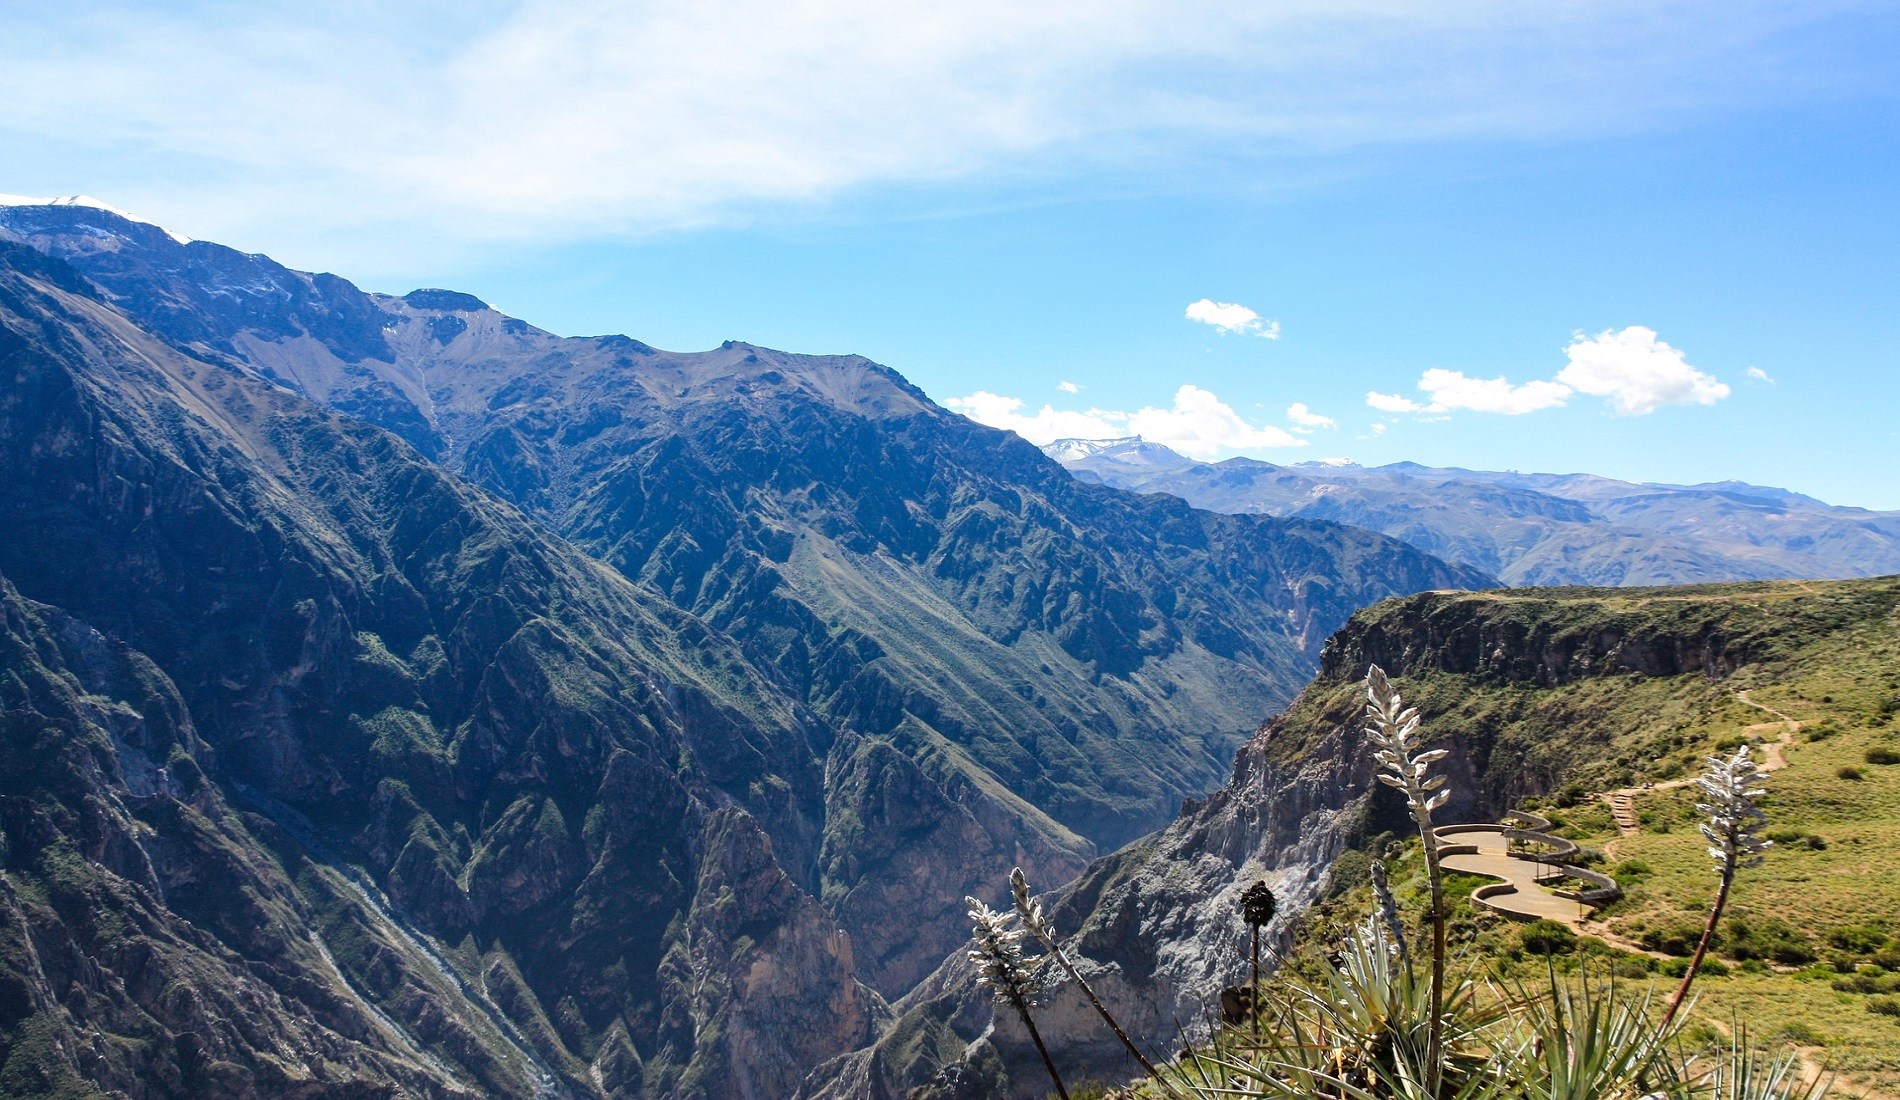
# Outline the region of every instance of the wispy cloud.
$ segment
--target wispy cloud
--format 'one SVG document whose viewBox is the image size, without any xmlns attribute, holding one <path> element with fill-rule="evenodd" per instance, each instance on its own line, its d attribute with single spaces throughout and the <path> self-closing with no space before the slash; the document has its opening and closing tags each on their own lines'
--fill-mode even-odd
<svg viewBox="0 0 1900 1100">
<path fill-rule="evenodd" d="M 0 161 L 27 149 L 59 163 L 14 187 L 45 189 L 55 176 L 84 176 L 84 189 L 204 236 L 230 236 L 241 222 L 321 233 L 381 220 L 479 240 L 662 230 L 752 217 L 785 204 L 827 202 L 868 186 L 1169 176 L 1222 170 L 1256 179 L 1261 167 L 1381 143 L 1585 134 L 1661 122 L 1677 113 L 1815 87 L 1814 66 L 1746 64 L 1768 42 L 1787 50 L 1795 25 L 1830 18 L 1847 0 L 1793 6 L 1767 0 L 1611 0 L 1587 5 L 1465 0 L 1427 6 L 1391 0 L 1300 0 L 1247 6 L 1202 0 L 1022 3 L 828 0 L 786 5 L 759 0 L 507 0 L 233 5 L 222 0 L 15 6 L 0 44 Z"/>
<path fill-rule="evenodd" d="M 1046 404 L 1033 413 L 1024 412 L 1025 401 L 984 391 L 946 400 L 943 404 L 979 422 L 1013 431 L 1039 446 L 1063 438 L 1103 439 L 1137 435 L 1196 458 L 1212 458 L 1224 450 L 1248 450 L 1307 446 L 1308 442 L 1277 426 L 1256 426 L 1249 422 L 1210 391 L 1190 384 L 1179 387 L 1170 407 L 1145 407 L 1133 413 L 1098 409 L 1082 411 L 1060 410 Z"/>
<path fill-rule="evenodd" d="M 1204 298 L 1187 305 L 1185 315 L 1188 320 L 1212 326 L 1224 334 L 1252 335 L 1272 340 L 1279 340 L 1281 328 L 1278 321 L 1265 320 L 1253 309 L 1237 303 L 1218 302 Z"/>
<path fill-rule="evenodd" d="M 1760 382 L 1772 385 L 1776 384 L 1776 380 L 1760 367 L 1756 366 L 1749 366 L 1744 373 L 1746 378 L 1752 381 Z"/>
<path fill-rule="evenodd" d="M 1058 389 L 1066 393 L 1073 394 L 1079 393 L 1084 387 L 1082 385 L 1069 381 L 1062 381 L 1058 383 Z"/>
<path fill-rule="evenodd" d="M 1617 415 L 1646 415 L 1666 405 L 1715 403 L 1731 393 L 1730 387 L 1691 365 L 1682 352 L 1661 340 L 1655 331 L 1644 326 L 1631 326 L 1590 336 L 1578 334 L 1564 350 L 1569 362 L 1552 380 L 1535 380 L 1513 385 L 1506 377 L 1480 380 L 1452 370 L 1434 367 L 1423 372 L 1417 385 L 1429 398 L 1422 402 L 1396 394 L 1368 391 L 1365 404 L 1374 409 L 1391 413 L 1435 414 L 1466 410 L 1514 416 L 1565 405 L 1576 393 L 1602 397 Z"/>
<path fill-rule="evenodd" d="M 1383 393 L 1378 391 L 1369 391 L 1366 395 L 1366 404 L 1376 410 L 1393 413 L 1407 413 L 1422 412 L 1426 410 L 1425 405 L 1400 395 Z"/>
</svg>

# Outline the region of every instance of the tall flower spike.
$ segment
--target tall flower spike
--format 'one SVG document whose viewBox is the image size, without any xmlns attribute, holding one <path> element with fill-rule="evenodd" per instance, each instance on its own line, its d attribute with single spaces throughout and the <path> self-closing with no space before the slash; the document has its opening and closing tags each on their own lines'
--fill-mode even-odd
<svg viewBox="0 0 1900 1100">
<path fill-rule="evenodd" d="M 1379 781 L 1402 791 L 1413 814 L 1423 828 L 1429 829 L 1430 813 L 1445 804 L 1449 796 L 1444 776 L 1428 776 L 1430 765 L 1448 755 L 1445 749 L 1418 751 L 1419 714 L 1416 708 L 1405 708 L 1401 695 L 1394 689 L 1383 670 L 1375 665 L 1370 667 L 1367 678 L 1367 733 L 1375 748 L 1373 756 L 1380 768 Z"/>
<path fill-rule="evenodd" d="M 1040 989 L 1033 967 L 1025 960 L 1021 944 L 1025 930 L 1014 926 L 1014 914 L 994 910 L 973 897 L 966 897 L 976 946 L 968 952 L 968 957 L 977 967 L 979 985 L 990 988 L 998 1002 L 1030 1002 Z"/>
<path fill-rule="evenodd" d="M 1774 843 L 1755 834 L 1767 819 L 1754 801 L 1766 792 L 1755 784 L 1766 782 L 1767 774 L 1752 759 L 1750 746 L 1742 745 L 1730 758 L 1710 757 L 1704 774 L 1696 779 L 1697 786 L 1707 801 L 1698 803 L 1697 809 L 1709 819 L 1699 827 L 1710 845 L 1708 850 L 1716 874 L 1731 876 L 1735 869 L 1760 865 L 1762 853 Z"/>
<path fill-rule="evenodd" d="M 1751 746 L 1741 745 L 1731 757 L 1710 756 L 1706 770 L 1695 782 L 1706 800 L 1696 806 L 1709 819 L 1700 826 L 1720 884 L 1701 938 L 1681 982 L 1669 1002 L 1661 1026 L 1666 1028 L 1680 1009 L 1710 946 L 1738 869 L 1758 865 L 1771 842 L 1756 834 L 1767 818 L 1755 802 L 1766 790 L 1755 785 L 1764 782 L 1768 776 L 1752 759 Z"/>
<path fill-rule="evenodd" d="M 1045 914 L 1040 900 L 1032 895 L 1022 869 L 1018 867 L 1012 870 L 1010 878 L 1011 888 L 1016 911 L 1026 931 L 1053 950 L 1056 944 L 1054 931 Z"/>
<path fill-rule="evenodd" d="M 1419 751 L 1418 734 L 1422 722 L 1417 708 L 1405 708 L 1403 700 L 1379 665 L 1370 665 L 1367 674 L 1367 736 L 1374 748 L 1373 756 L 1380 769 L 1378 780 L 1403 792 L 1419 832 L 1431 891 L 1430 913 L 1432 934 L 1430 1005 L 1426 1058 L 1428 1068 L 1427 1095 L 1439 1095 L 1442 1076 L 1443 993 L 1448 913 L 1432 813 L 1449 799 L 1446 776 L 1429 776 L 1430 765 L 1449 755 L 1446 749 Z"/>
<path fill-rule="evenodd" d="M 1061 945 L 1039 899 L 1032 895 L 1024 873 L 1018 866 L 1011 871 L 1010 880 L 1015 909 L 1024 930 L 1033 935 L 1045 946 L 1049 954 L 1077 985 L 1093 1007 L 1134 1059 L 1172 1096 L 1176 1093 L 1149 1059 L 1141 1051 L 1109 1011 Z"/>
<path fill-rule="evenodd" d="M 1278 905 L 1277 898 L 1265 881 L 1261 879 L 1241 893 L 1240 901 L 1244 922 L 1251 926 L 1260 927 L 1271 923 L 1277 911 Z"/>
<path fill-rule="evenodd" d="M 1029 1008 L 1040 989 L 1033 967 L 1025 960 L 1020 942 L 1026 933 L 1023 928 L 1014 926 L 1015 914 L 996 911 L 973 897 L 966 896 L 976 947 L 968 952 L 968 957 L 977 967 L 979 985 L 990 988 L 996 1001 L 1012 1007 L 1035 1046 L 1061 1100 L 1071 1100 L 1035 1023 Z"/>
<path fill-rule="evenodd" d="M 1385 926 L 1394 951 L 1401 962 L 1409 962 L 1409 953 L 1398 911 L 1396 900 L 1390 889 L 1387 869 L 1383 862 L 1374 860 L 1369 866 L 1369 877 L 1378 905 L 1378 914 Z"/>
</svg>

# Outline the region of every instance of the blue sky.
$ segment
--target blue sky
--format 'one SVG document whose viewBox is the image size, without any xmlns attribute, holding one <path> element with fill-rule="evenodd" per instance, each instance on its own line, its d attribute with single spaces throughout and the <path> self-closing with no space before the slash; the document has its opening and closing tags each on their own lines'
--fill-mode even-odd
<svg viewBox="0 0 1900 1100">
<path fill-rule="evenodd" d="M 1138 430 L 1204 456 L 1423 462 L 1686 482 L 1740 477 L 1867 507 L 1900 509 L 1900 6 L 1869 3 L 1059 4 L 619 3 L 237 5 L 84 3 L 12 14 L 0 51 L 0 193 L 94 195 L 179 230 L 398 292 L 423 284 L 467 289 L 543 327 L 574 334 L 621 331 L 682 351 L 737 338 L 798 351 L 858 351 L 898 368 L 938 399 L 1028 434 Z"/>
</svg>

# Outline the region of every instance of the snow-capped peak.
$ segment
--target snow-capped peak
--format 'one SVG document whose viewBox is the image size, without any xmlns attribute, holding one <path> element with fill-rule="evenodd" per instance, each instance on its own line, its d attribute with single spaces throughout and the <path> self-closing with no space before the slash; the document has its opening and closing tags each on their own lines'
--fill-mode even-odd
<svg viewBox="0 0 1900 1100">
<path fill-rule="evenodd" d="M 1057 440 L 1043 447 L 1043 452 L 1061 463 L 1073 463 L 1091 459 L 1098 459 L 1122 465 L 1153 467 L 1193 466 L 1193 461 L 1163 445 L 1146 441 L 1138 435 L 1114 439 L 1094 440 L 1071 438 Z"/>
<path fill-rule="evenodd" d="M 23 206 L 59 206 L 92 208 L 111 213 L 127 220 L 153 226 L 164 232 L 179 244 L 190 244 L 192 239 L 167 229 L 149 220 L 86 195 L 45 198 L 0 194 L 0 207 Z"/>
</svg>

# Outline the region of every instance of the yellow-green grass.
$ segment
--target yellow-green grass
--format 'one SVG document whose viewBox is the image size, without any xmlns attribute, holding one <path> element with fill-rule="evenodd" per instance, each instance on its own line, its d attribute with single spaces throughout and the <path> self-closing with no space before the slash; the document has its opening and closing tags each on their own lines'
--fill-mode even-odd
<svg viewBox="0 0 1900 1100">
<path fill-rule="evenodd" d="M 1821 961 L 1866 967 L 1875 957 L 1893 967 L 1900 954 L 1900 764 L 1869 764 L 1869 751 L 1900 752 L 1894 701 L 1900 697 L 1900 611 L 1795 646 L 1786 659 L 1743 668 L 1727 681 L 1708 686 L 1748 697 L 1801 723 L 1784 752 L 1787 764 L 1765 782 L 1768 831 L 1782 838 L 1757 867 L 1741 871 L 1727 913 L 1747 924 L 1784 921 Z M 1771 972 L 1708 979 L 1700 986 L 1699 1021 L 1721 1025 L 1738 1018 L 1756 1038 L 1795 1046 L 1812 1034 L 1825 1042 L 1808 1056 L 1840 1069 L 1847 1080 L 1882 1095 L 1900 1095 L 1900 1018 L 1869 1012 L 1870 995 L 1833 989 L 1830 969 L 1770 963 Z M 1605 852 L 1610 869 L 1636 861 L 1650 871 L 1626 876 L 1628 896 L 1601 916 L 1609 929 L 1633 940 L 1659 926 L 1700 926 L 1716 885 L 1691 788 L 1644 792 L 1634 802 L 1645 824 L 1637 836 L 1623 836 L 1599 814 L 1570 812 L 1570 835 Z M 1784 730 L 1773 714 L 1729 707 L 1715 721 L 1688 724 L 1684 746 L 1705 752 L 1743 738 L 1772 743 Z M 1886 953 L 1839 943 L 1856 928 L 1891 936 Z M 1653 767 L 1645 780 L 1682 769 Z"/>
<path fill-rule="evenodd" d="M 1618 875 L 1628 893 L 1595 924 L 1612 943 L 1583 943 L 1564 968 L 1577 974 L 1582 956 L 1594 956 L 1589 972 L 1616 973 L 1633 994 L 1652 984 L 1659 1002 L 1677 984 L 1654 958 L 1621 957 L 1618 948 L 1673 929 L 1672 953 L 1687 954 L 1717 890 L 1691 787 L 1647 790 L 1634 799 L 1643 824 L 1637 835 L 1622 836 L 1600 795 L 1610 789 L 1684 780 L 1699 772 L 1707 756 L 1752 741 L 1765 748 L 1783 737 L 1784 722 L 1749 701 L 1799 722 L 1762 799 L 1777 846 L 1737 878 L 1726 916 L 1774 933 L 1777 950 L 1814 959 L 1797 965 L 1760 958 L 1766 939 L 1728 940 L 1715 954 L 1723 973 L 1701 978 L 1690 1027 L 1725 1032 L 1737 1021 L 1761 1044 L 1798 1049 L 1811 1064 L 1837 1068 L 1850 1093 L 1900 1098 L 1900 1018 L 1868 1010 L 1883 995 L 1839 990 L 1834 964 L 1900 990 L 1900 764 L 1869 763 L 1869 752 L 1900 754 L 1900 578 L 1868 581 L 1783 583 L 1624 594 L 1585 590 L 1466 597 L 1505 602 L 1576 598 L 1563 613 L 1587 622 L 1610 615 L 1645 615 L 1664 625 L 1690 605 L 1728 602 L 1730 637 L 1749 637 L 1751 657 L 1726 677 L 1601 675 L 1549 689 L 1433 672 L 1398 682 L 1425 715 L 1427 736 L 1489 746 L 1488 771 L 1475 778 L 1495 792 L 1541 774 L 1553 794 L 1523 802 L 1556 820 L 1556 830 L 1604 856 L 1598 867 Z M 1542 973 L 1543 960 L 1524 952 L 1520 929 L 1473 913 L 1461 897 L 1453 941 L 1460 955 L 1518 980 Z M 1336 898 L 1312 913 L 1314 940 L 1332 939 L 1371 905 L 1363 887 Z M 1416 844 L 1391 865 L 1409 923 L 1417 930 L 1423 915 Z M 1336 726 L 1355 704 L 1348 685 L 1305 699 Z M 1866 934 L 1888 938 L 1883 948 L 1870 947 Z"/>
</svg>

